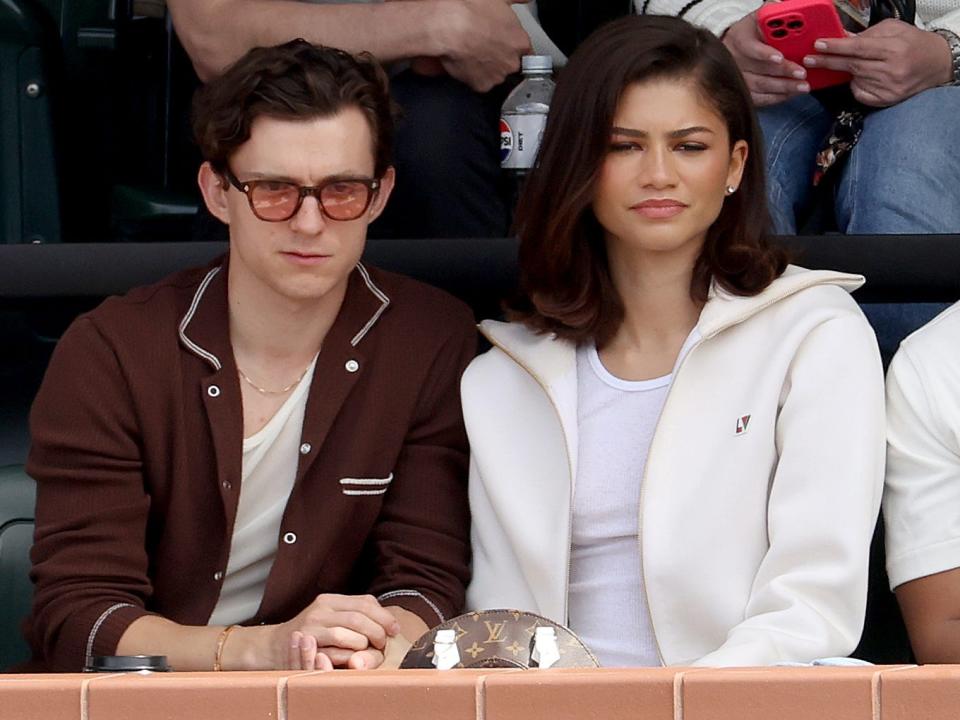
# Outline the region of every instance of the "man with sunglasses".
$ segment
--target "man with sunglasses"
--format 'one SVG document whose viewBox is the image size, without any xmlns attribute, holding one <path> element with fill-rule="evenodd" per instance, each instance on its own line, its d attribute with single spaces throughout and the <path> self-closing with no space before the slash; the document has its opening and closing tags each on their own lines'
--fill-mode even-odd
<svg viewBox="0 0 960 720">
<path fill-rule="evenodd" d="M 371 667 L 395 661 L 404 644 L 461 609 L 469 559 L 465 476 L 467 452 L 458 395 L 459 375 L 474 353 L 476 337 L 469 308 L 439 291 L 360 263 L 368 224 L 381 213 L 392 188 L 392 111 L 385 75 L 373 59 L 295 41 L 278 47 L 254 49 L 198 94 L 194 110 L 195 135 L 205 158 L 198 180 L 209 211 L 230 226 L 230 252 L 225 259 L 108 301 L 72 324 L 57 348 L 32 411 L 29 471 L 39 484 L 33 571 L 36 596 L 26 632 L 34 650 L 34 668 L 78 671 L 95 655 L 166 655 L 174 670 Z"/>
</svg>

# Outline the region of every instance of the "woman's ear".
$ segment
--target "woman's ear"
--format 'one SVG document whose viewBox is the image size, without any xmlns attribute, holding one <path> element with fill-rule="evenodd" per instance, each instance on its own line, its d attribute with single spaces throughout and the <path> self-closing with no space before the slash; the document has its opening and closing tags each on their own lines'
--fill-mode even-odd
<svg viewBox="0 0 960 720">
<path fill-rule="evenodd" d="M 739 188 L 745 168 L 746 163 L 749 153 L 749 148 L 747 142 L 741 139 L 735 142 L 732 148 L 728 170 L 727 181 L 727 187 Z"/>
<path fill-rule="evenodd" d="M 230 221 L 227 197 L 228 185 L 226 179 L 216 172 L 209 162 L 204 162 L 200 167 L 198 174 L 198 184 L 206 206 L 211 214 L 224 223 L 229 225 Z"/>
</svg>

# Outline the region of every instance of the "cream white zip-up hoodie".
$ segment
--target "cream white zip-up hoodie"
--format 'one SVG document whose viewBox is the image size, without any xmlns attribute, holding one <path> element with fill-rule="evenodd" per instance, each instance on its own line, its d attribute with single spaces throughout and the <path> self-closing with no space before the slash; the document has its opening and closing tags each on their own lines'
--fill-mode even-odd
<svg viewBox="0 0 960 720">
<path fill-rule="evenodd" d="M 863 277 L 791 267 L 759 295 L 741 298 L 713 288 L 697 325 L 701 337 L 678 366 L 652 442 L 641 486 L 639 529 L 642 537 L 642 576 L 660 656 L 666 665 L 760 665 L 850 654 L 860 638 L 865 610 L 870 542 L 878 512 L 884 472 L 884 408 L 882 367 L 873 331 L 848 292 L 863 283 Z M 577 471 L 577 380 L 574 344 L 546 335 L 535 335 L 521 325 L 485 321 L 480 328 L 495 347 L 472 362 L 462 380 L 463 409 L 471 446 L 470 500 L 473 517 L 473 579 L 467 594 L 468 609 L 509 608 L 533 611 L 564 623 L 567 619 L 572 493 Z"/>
</svg>

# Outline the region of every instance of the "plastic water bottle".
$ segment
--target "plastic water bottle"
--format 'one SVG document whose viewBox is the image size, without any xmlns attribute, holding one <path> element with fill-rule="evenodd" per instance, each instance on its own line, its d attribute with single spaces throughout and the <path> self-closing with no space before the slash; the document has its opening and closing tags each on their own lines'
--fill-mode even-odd
<svg viewBox="0 0 960 720">
<path fill-rule="evenodd" d="M 541 140 L 555 86 L 552 77 L 552 57 L 542 55 L 529 55 L 522 58 L 523 80 L 507 97 L 502 107 L 500 123 L 501 147 L 501 167 L 519 177 L 525 174 L 533 167 Z"/>
</svg>

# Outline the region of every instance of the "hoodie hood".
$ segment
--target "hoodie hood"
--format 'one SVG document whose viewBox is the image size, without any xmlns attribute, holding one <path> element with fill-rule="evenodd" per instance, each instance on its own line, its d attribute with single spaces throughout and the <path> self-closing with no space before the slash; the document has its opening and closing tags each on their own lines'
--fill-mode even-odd
<svg viewBox="0 0 960 720">
<path fill-rule="evenodd" d="M 808 270 L 798 266 L 791 265 L 760 294 L 752 296 L 740 296 L 732 294 L 713 283 L 696 327 L 703 339 L 709 338 L 728 328 L 743 322 L 775 304 L 810 288 L 833 285 L 852 293 L 866 282 L 864 276 L 827 270 Z M 574 344 L 557 338 L 554 333 L 534 334 L 522 324 L 485 320 L 479 326 L 482 333 L 494 346 L 500 349 L 533 374 L 550 392 L 551 378 L 559 379 L 575 369 Z"/>
</svg>

